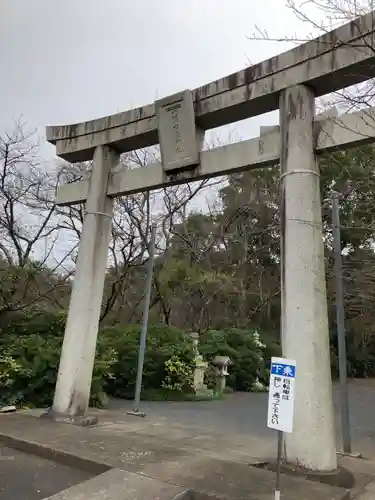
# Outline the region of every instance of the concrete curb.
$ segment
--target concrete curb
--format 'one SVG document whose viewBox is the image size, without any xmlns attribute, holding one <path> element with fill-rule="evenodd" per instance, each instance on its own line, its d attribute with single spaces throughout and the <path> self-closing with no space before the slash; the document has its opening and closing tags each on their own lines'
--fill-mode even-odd
<svg viewBox="0 0 375 500">
<path fill-rule="evenodd" d="M 59 464 L 68 466 L 96 475 L 101 474 L 114 468 L 107 464 L 78 456 L 49 447 L 41 445 L 35 442 L 13 437 L 0 432 L 0 443 L 8 447 L 28 454 L 32 454 L 42 458 L 54 461 Z"/>
<path fill-rule="evenodd" d="M 86 481 L 71 487 L 43 500 L 81 500 L 85 499 L 96 500 L 132 500 L 154 499 L 161 500 L 216 500 L 210 497 L 200 495 L 196 498 L 193 492 L 188 489 L 134 473 L 119 469 L 114 468 L 107 472 L 92 478 Z"/>
</svg>

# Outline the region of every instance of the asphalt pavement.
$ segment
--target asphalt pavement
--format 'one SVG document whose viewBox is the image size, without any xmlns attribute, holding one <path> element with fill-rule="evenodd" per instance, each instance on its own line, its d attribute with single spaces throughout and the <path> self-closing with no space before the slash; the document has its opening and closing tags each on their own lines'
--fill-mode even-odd
<svg viewBox="0 0 375 500">
<path fill-rule="evenodd" d="M 268 393 L 235 393 L 227 396 L 222 400 L 195 402 L 141 402 L 140 409 L 146 412 L 150 417 L 154 416 L 185 426 L 203 428 L 228 435 L 244 435 L 264 438 L 264 442 L 274 438 L 275 433 L 267 427 L 266 422 Z M 354 452 L 359 452 L 368 457 L 375 458 L 375 379 L 349 380 L 350 423 L 352 438 L 352 448 Z M 338 383 L 333 384 L 333 395 L 336 426 L 337 448 L 341 450 L 341 439 L 340 392 Z M 133 402 L 123 400 L 110 400 L 110 409 L 127 411 L 131 409 Z"/>
<path fill-rule="evenodd" d="M 0 449 L 0 500 L 39 500 L 53 495 L 74 485 L 91 478 L 92 474 L 75 469 L 68 466 L 58 464 L 52 461 L 1 446 Z"/>
</svg>

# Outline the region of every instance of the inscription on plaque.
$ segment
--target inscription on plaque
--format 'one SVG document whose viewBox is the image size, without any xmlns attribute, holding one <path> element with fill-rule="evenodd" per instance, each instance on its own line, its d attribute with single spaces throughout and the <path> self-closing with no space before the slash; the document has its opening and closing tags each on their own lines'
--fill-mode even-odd
<svg viewBox="0 0 375 500">
<path fill-rule="evenodd" d="M 181 103 L 177 103 L 179 104 L 176 104 L 166 108 L 167 111 L 171 113 L 172 125 L 173 130 L 174 128 L 175 134 L 175 148 L 177 153 L 182 153 L 184 152 L 182 139 L 181 137 L 180 124 L 180 115 Z"/>
<path fill-rule="evenodd" d="M 192 95 L 190 91 L 184 91 L 184 92 L 165 98 L 155 102 L 155 106 L 163 168 L 166 171 L 172 171 L 189 168 L 195 166 L 199 163 L 199 152 Z"/>
</svg>

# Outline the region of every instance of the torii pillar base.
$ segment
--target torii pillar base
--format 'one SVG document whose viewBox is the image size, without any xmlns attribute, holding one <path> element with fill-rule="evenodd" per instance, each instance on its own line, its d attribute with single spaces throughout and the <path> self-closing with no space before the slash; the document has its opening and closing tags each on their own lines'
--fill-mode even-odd
<svg viewBox="0 0 375 500">
<path fill-rule="evenodd" d="M 99 420 L 97 416 L 91 415 L 86 415 L 74 417 L 69 415 L 63 414 L 58 413 L 52 410 L 52 408 L 48 408 L 45 412 L 40 415 L 41 418 L 47 418 L 52 420 L 58 423 L 66 423 L 74 425 L 81 427 L 91 427 L 97 425 Z"/>
</svg>

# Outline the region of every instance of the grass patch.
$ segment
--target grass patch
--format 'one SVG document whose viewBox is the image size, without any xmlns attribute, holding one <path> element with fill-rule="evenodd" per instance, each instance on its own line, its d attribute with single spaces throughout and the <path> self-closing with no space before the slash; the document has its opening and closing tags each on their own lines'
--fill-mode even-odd
<svg viewBox="0 0 375 500">
<path fill-rule="evenodd" d="M 197 395 L 193 393 L 181 393 L 176 391 L 172 391 L 165 389 L 151 389 L 142 391 L 141 398 L 144 401 L 211 401 L 223 399 L 223 394 L 212 394 L 214 395 L 206 394 L 201 394 Z"/>
</svg>

